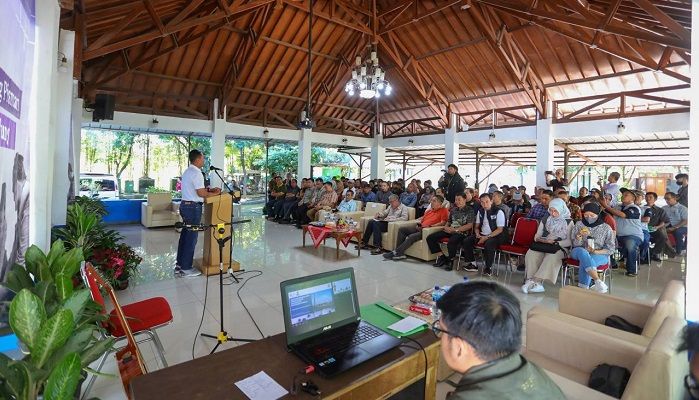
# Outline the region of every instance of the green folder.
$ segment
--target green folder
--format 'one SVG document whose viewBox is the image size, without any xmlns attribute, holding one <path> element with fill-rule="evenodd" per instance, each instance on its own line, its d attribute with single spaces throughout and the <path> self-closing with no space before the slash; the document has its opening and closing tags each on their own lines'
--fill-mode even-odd
<svg viewBox="0 0 699 400">
<path fill-rule="evenodd" d="M 378 302 L 366 305 L 360 307 L 360 311 L 362 319 L 368 322 L 395 337 L 399 338 L 405 336 L 409 336 L 427 329 L 427 323 L 410 331 L 402 334 L 387 327 L 405 318 L 407 315 L 382 302 Z"/>
</svg>

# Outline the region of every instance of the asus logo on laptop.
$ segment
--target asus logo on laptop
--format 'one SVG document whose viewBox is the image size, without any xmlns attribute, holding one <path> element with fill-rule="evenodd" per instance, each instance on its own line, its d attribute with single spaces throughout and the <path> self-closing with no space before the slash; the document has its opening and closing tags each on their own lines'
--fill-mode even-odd
<svg viewBox="0 0 699 400">
<path fill-rule="evenodd" d="M 331 329 L 332 327 L 332 325 L 328 325 L 328 326 L 323 327 L 322 331 L 326 331 Z"/>
</svg>

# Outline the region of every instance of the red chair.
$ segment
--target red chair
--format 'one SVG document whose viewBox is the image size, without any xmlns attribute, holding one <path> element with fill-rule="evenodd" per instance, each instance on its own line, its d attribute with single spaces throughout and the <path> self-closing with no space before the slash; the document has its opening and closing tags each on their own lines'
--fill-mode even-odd
<svg viewBox="0 0 699 400">
<path fill-rule="evenodd" d="M 527 215 L 523 213 L 515 212 L 517 213 L 513 213 L 510 219 L 509 227 L 511 228 L 515 228 L 517 223 L 519 219 L 524 217 Z"/>
<path fill-rule="evenodd" d="M 573 274 L 570 274 L 571 284 L 574 284 L 574 270 L 579 267 L 579 261 L 575 259 L 571 258 L 564 258 L 563 263 L 561 271 L 562 275 L 561 282 L 561 287 L 565 286 L 565 283 L 569 276 L 569 270 L 573 270 Z M 597 273 L 601 276 L 603 281 L 606 281 L 609 277 L 608 290 L 611 294 L 612 286 L 612 275 L 609 263 L 597 266 Z"/>
<path fill-rule="evenodd" d="M 171 323 L 173 319 L 172 311 L 166 299 L 162 297 L 156 297 L 121 306 L 116 301 L 116 296 L 111 296 L 114 308 L 109 314 L 109 320 L 103 324 L 109 335 L 117 341 L 128 340 L 129 331 L 133 332 L 133 336 L 145 335 L 147 337 L 137 342 L 142 343 L 152 339 L 164 367 L 168 366 L 164 353 L 164 348 L 155 330 Z M 82 277 L 91 294 L 93 300 L 101 306 L 101 312 L 107 314 L 104 298 L 101 291 L 103 289 L 109 293 L 114 291 L 103 279 L 90 263 L 85 263 L 81 270 Z M 86 398 L 97 376 L 93 375 L 83 394 L 83 398 Z M 125 331 L 124 326 L 120 320 L 120 311 L 128 322 L 128 331 Z M 96 370 L 99 372 L 103 366 L 109 353 L 105 353 Z M 118 352 L 119 348 L 112 350 Z"/>
<path fill-rule="evenodd" d="M 529 249 L 530 246 L 533 241 L 537 231 L 539 221 L 530 218 L 520 217 L 517 221 L 511 243 L 509 244 L 503 244 L 499 246 L 499 251 L 507 255 L 508 259 L 508 266 L 509 264 L 509 259 L 513 256 L 519 257 L 525 255 Z M 508 267 L 506 265 L 506 272 L 508 271 Z"/>
</svg>

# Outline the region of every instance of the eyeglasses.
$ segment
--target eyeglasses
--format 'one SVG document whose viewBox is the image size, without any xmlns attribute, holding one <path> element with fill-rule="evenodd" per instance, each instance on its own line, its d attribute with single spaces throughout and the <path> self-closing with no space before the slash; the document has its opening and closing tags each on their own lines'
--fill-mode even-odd
<svg viewBox="0 0 699 400">
<path fill-rule="evenodd" d="M 460 339 L 465 340 L 465 339 L 458 335 L 452 333 L 439 327 L 439 320 L 435 320 L 431 325 L 431 329 L 434 335 L 438 338 L 439 338 L 441 334 L 445 334 L 449 336 L 460 338 Z"/>
<path fill-rule="evenodd" d="M 693 399 L 699 399 L 699 384 L 696 380 L 691 374 L 685 376 L 684 384 L 687 391 Z"/>
</svg>

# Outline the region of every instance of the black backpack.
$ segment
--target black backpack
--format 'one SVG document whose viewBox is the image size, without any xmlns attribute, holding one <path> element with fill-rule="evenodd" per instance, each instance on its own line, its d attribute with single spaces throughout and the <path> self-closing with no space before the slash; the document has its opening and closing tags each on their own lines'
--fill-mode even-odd
<svg viewBox="0 0 699 400">
<path fill-rule="evenodd" d="M 615 315 L 611 315 L 605 319 L 605 325 L 610 327 L 632 333 L 637 334 L 641 334 L 642 328 L 631 323 L 627 321 L 623 318 L 619 316 Z"/>
<path fill-rule="evenodd" d="M 589 379 L 588 386 L 593 389 L 616 398 L 621 398 L 630 377 L 630 374 L 629 370 L 623 367 L 610 365 L 605 363 L 597 366 L 592 372 Z"/>
</svg>

